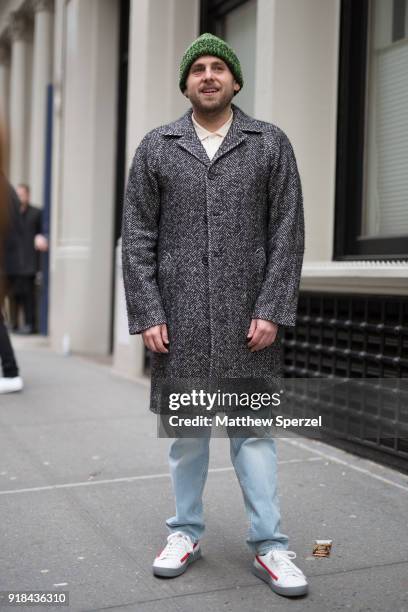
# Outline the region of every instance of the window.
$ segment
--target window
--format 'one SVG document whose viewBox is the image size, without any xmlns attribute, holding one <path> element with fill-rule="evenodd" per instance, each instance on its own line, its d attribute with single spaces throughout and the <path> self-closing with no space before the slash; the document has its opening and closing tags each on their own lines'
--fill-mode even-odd
<svg viewBox="0 0 408 612">
<path fill-rule="evenodd" d="M 341 40 L 340 49 L 336 192 L 335 259 L 397 259 L 408 258 L 408 0 L 363 0 L 359 2 L 343 0 L 341 15 Z"/>
</svg>

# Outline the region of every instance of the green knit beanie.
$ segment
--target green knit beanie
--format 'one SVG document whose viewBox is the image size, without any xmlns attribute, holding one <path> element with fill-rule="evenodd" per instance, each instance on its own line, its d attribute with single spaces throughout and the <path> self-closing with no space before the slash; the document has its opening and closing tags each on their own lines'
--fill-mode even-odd
<svg viewBox="0 0 408 612">
<path fill-rule="evenodd" d="M 209 33 L 204 33 L 195 40 L 186 50 L 181 60 L 179 78 L 179 86 L 183 94 L 186 88 L 186 81 L 191 66 L 198 57 L 205 55 L 209 55 L 221 58 L 229 67 L 235 79 L 242 89 L 243 84 L 243 80 L 240 62 L 232 48 L 223 40 L 216 36 Z"/>
</svg>

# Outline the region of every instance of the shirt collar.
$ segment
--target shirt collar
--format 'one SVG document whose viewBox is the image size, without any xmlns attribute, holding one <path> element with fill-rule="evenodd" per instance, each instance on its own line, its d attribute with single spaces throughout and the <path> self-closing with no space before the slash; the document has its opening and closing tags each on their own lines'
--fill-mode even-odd
<svg viewBox="0 0 408 612">
<path fill-rule="evenodd" d="M 229 129 L 233 119 L 233 113 L 232 110 L 230 116 L 227 121 L 214 132 L 209 131 L 198 123 L 195 118 L 193 113 L 192 116 L 192 120 L 197 132 L 197 134 L 200 140 L 201 141 L 210 136 L 217 135 L 221 137 L 225 137 Z"/>
</svg>

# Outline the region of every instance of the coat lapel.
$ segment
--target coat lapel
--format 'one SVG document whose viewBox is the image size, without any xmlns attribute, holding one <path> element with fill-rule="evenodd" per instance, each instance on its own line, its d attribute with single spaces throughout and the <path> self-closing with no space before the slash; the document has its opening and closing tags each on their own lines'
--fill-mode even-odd
<svg viewBox="0 0 408 612">
<path fill-rule="evenodd" d="M 243 142 L 245 141 L 247 136 L 240 128 L 234 118 L 231 125 L 225 137 L 213 158 L 211 163 L 215 163 L 219 158 L 229 153 Z"/>
<path fill-rule="evenodd" d="M 194 134 L 186 134 L 178 140 L 178 145 L 185 150 L 195 157 L 205 165 L 207 166 L 210 164 L 210 160 L 205 149 L 197 135 L 194 129 Z"/>
<path fill-rule="evenodd" d="M 244 113 L 240 108 L 233 104 L 231 104 L 234 115 L 231 126 L 221 145 L 213 158 L 211 163 L 215 163 L 219 159 L 232 151 L 247 139 L 249 133 L 253 132 L 258 133 L 263 132 L 261 124 Z"/>
<path fill-rule="evenodd" d="M 204 147 L 198 137 L 194 128 L 191 117 L 192 113 L 192 108 L 190 108 L 180 119 L 169 125 L 164 133 L 165 136 L 179 136 L 177 144 L 183 149 L 195 157 L 206 166 L 210 165 L 210 161 Z"/>
<path fill-rule="evenodd" d="M 209 159 L 204 147 L 197 135 L 191 118 L 192 112 L 192 107 L 178 120 L 169 126 L 164 133 L 165 136 L 179 136 L 177 144 L 196 158 L 206 166 L 214 164 L 218 159 L 232 151 L 247 139 L 247 132 L 262 132 L 261 124 L 247 115 L 236 105 L 232 104 L 232 108 L 234 115 L 231 126 L 221 145 L 212 160 Z"/>
</svg>

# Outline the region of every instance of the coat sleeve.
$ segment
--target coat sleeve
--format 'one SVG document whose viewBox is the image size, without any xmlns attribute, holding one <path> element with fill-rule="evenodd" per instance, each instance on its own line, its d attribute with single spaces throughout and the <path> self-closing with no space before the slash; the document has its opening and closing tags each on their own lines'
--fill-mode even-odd
<svg viewBox="0 0 408 612">
<path fill-rule="evenodd" d="M 160 191 L 157 178 L 152 167 L 149 157 L 149 135 L 146 135 L 136 151 L 130 169 L 126 191 L 122 224 L 122 261 L 124 285 L 128 318 L 129 334 L 138 334 L 153 326 L 167 322 L 156 278 L 158 229 L 160 212 Z"/>
<path fill-rule="evenodd" d="M 301 182 L 293 149 L 289 140 L 285 133 L 280 130 L 280 139 L 279 158 L 271 170 L 268 182 L 268 220 L 266 272 L 262 286 L 255 305 L 252 317 L 272 321 L 277 324 L 285 326 L 295 326 L 299 288 L 304 251 L 305 234 L 303 200 Z"/>
<path fill-rule="evenodd" d="M 43 216 L 41 208 L 36 210 L 35 229 L 35 234 L 42 234 L 42 216 Z"/>
</svg>

